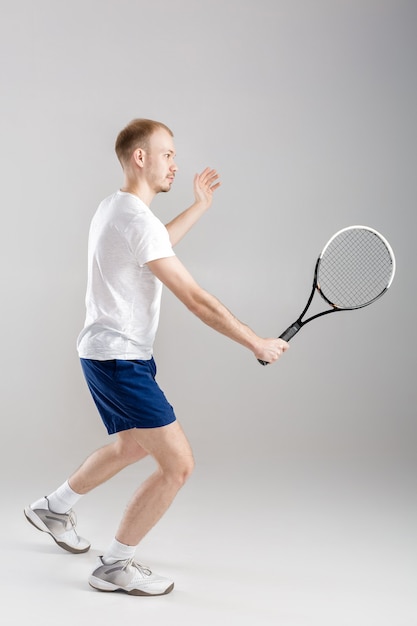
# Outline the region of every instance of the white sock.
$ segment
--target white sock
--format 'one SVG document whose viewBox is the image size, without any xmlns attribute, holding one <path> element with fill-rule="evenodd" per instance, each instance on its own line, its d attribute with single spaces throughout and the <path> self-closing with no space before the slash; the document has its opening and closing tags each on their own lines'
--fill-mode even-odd
<svg viewBox="0 0 417 626">
<path fill-rule="evenodd" d="M 68 512 L 82 496 L 82 495 L 73 491 L 69 485 L 68 481 L 67 481 L 48 496 L 32 503 L 31 508 L 34 509 L 40 508 L 45 509 L 49 508 L 53 512 L 61 514 Z"/>
<path fill-rule="evenodd" d="M 121 560 L 132 559 L 135 553 L 136 546 L 131 546 L 124 544 L 120 543 L 117 539 L 113 539 L 107 550 L 104 554 L 102 558 L 104 563 L 108 565 L 112 564 L 117 561 Z"/>
</svg>

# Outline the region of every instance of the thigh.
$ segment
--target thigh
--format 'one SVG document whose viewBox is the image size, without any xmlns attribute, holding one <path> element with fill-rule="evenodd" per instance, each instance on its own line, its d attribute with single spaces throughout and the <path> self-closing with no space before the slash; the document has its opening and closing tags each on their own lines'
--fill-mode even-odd
<svg viewBox="0 0 417 626">
<path fill-rule="evenodd" d="M 179 459 L 186 461 L 192 461 L 193 455 L 191 447 L 179 422 L 175 421 L 168 425 L 156 428 L 152 428 L 142 429 L 136 428 L 125 431 L 125 434 L 119 433 L 119 436 L 130 437 L 134 439 L 139 446 L 154 458 L 162 468 L 168 468 L 173 465 L 177 464 Z"/>
</svg>

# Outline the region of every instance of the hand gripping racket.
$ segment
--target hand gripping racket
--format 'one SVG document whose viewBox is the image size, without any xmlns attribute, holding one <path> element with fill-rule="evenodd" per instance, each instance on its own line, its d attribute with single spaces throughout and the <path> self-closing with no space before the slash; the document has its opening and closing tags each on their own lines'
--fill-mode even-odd
<svg viewBox="0 0 417 626">
<path fill-rule="evenodd" d="M 395 256 L 389 243 L 380 233 L 369 227 L 356 225 L 345 228 L 334 234 L 323 249 L 316 263 L 312 290 L 305 307 L 298 319 L 281 334 L 280 338 L 288 342 L 305 324 L 324 315 L 335 312 L 362 308 L 372 303 L 384 294 L 392 283 L 395 273 Z M 303 320 L 317 290 L 330 308 L 322 311 Z M 268 362 L 257 359 L 263 365 L 267 366 Z"/>
</svg>

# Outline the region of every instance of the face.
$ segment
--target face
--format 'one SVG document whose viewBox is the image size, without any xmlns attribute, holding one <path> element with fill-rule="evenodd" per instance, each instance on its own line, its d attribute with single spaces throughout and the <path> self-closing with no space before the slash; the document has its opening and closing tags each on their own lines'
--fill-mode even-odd
<svg viewBox="0 0 417 626">
<path fill-rule="evenodd" d="M 155 194 L 161 192 L 168 192 L 171 188 L 177 169 L 175 162 L 175 148 L 173 138 L 165 129 L 162 128 L 155 131 L 148 140 L 148 147 L 145 151 L 145 156 L 144 165 L 149 185 Z"/>
</svg>

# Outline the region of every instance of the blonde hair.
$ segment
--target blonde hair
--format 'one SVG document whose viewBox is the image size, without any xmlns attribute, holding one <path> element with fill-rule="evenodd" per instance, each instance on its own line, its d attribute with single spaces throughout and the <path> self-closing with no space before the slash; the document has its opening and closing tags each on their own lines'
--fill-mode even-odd
<svg viewBox="0 0 417 626">
<path fill-rule="evenodd" d="M 133 152 L 138 148 L 146 150 L 150 136 L 157 130 L 161 128 L 164 129 L 173 137 L 172 131 L 163 123 L 148 119 L 138 118 L 133 120 L 118 134 L 115 145 L 115 150 L 122 167 L 128 162 Z"/>
</svg>

